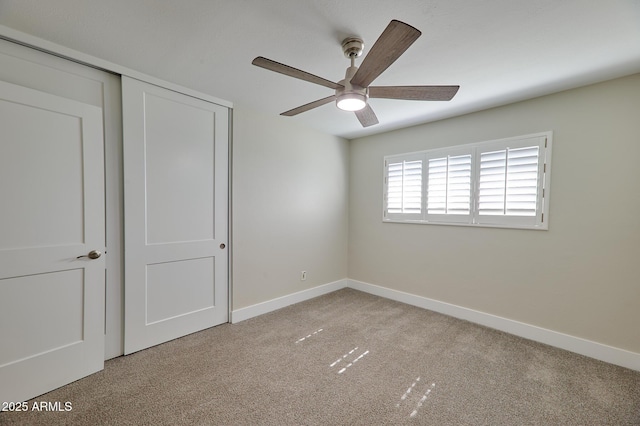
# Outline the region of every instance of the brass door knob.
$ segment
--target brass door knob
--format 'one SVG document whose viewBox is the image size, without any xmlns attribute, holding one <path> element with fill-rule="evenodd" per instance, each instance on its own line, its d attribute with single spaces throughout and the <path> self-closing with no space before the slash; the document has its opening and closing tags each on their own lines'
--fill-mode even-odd
<svg viewBox="0 0 640 426">
<path fill-rule="evenodd" d="M 82 255 L 77 257 L 77 259 L 84 258 L 86 257 L 90 259 L 96 259 L 100 258 L 102 254 L 100 251 L 96 250 L 92 250 L 86 255 Z"/>
</svg>

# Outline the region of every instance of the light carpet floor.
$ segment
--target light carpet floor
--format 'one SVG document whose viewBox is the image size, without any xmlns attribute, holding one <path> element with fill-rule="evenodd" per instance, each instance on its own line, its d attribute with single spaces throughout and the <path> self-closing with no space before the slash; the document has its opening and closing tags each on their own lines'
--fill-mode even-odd
<svg viewBox="0 0 640 426">
<path fill-rule="evenodd" d="M 233 325 L 226 324 L 106 362 L 105 370 L 37 398 L 33 401 L 72 402 L 71 412 L 0 413 L 0 424 L 13 425 L 389 425 L 413 424 L 428 425 L 640 425 L 640 373 L 605 363 L 429 311 L 352 290 L 345 289 Z"/>
</svg>

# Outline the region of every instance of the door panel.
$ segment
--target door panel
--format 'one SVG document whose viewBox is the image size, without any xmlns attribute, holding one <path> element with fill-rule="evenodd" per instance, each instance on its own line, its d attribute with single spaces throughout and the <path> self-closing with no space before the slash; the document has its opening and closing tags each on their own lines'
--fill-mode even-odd
<svg viewBox="0 0 640 426">
<path fill-rule="evenodd" d="M 211 103 L 122 76 L 125 198 L 125 353 L 129 353 L 228 321 L 228 257 L 226 248 L 228 229 L 228 109 Z"/>
<path fill-rule="evenodd" d="M 0 395 L 0 401 L 19 401 L 31 398 L 102 369 L 104 356 L 104 256 L 98 259 L 78 258 L 92 250 L 104 251 L 104 202 L 102 114 L 101 108 L 0 81 L 0 126 L 3 135 L 0 147 L 0 197 L 2 203 L 2 219 L 0 223 Z"/>
<path fill-rule="evenodd" d="M 83 337 L 82 323 L 84 274 L 81 269 L 75 269 L 6 279 L 2 280 L 2 297 L 11 302 L 12 308 L 0 312 L 0 323 L 15 325 L 6 329 L 2 337 L 14 342 L 21 342 L 16 345 L 6 345 L 0 353 L 0 365 L 5 365 L 17 360 L 81 342 Z M 50 302 L 56 300 L 55 304 Z"/>
<path fill-rule="evenodd" d="M 82 150 L 81 118 L 29 105 L 22 105 L 5 101 L 0 102 L 0 115 L 5 123 L 38 123 L 38 126 L 18 125 L 3 127 L 3 155 L 0 159 L 2 174 L 18 182 L 13 185 L 3 185 L 1 191 L 3 203 L 3 219 L 0 223 L 0 249 L 11 249 L 46 246 L 58 244 L 84 243 L 82 176 Z M 46 143 L 50 133 L 66 135 L 54 143 Z M 28 190 L 36 186 L 38 191 Z M 3 201 L 12 200 L 11 204 Z"/>
<path fill-rule="evenodd" d="M 147 283 L 146 296 L 148 303 L 147 316 L 146 321 L 148 325 L 177 317 L 186 313 L 191 313 L 215 307 L 215 298 L 213 284 L 215 277 L 214 257 L 160 263 L 147 265 Z M 181 282 L 180 287 L 173 284 L 177 282 Z M 189 275 L 190 280 L 183 280 Z"/>
<path fill-rule="evenodd" d="M 147 244 L 156 244 L 204 240 L 214 240 L 214 192 L 211 187 L 214 180 L 215 119 L 217 112 L 194 105 L 184 104 L 173 99 L 146 92 L 145 97 L 145 151 L 147 218 Z"/>
</svg>

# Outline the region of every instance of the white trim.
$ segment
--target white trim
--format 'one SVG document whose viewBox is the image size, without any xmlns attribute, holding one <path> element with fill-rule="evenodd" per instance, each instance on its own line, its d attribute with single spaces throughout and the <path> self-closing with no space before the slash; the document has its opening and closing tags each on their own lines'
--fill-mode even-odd
<svg viewBox="0 0 640 426">
<path fill-rule="evenodd" d="M 82 64 L 113 73 L 127 76 L 174 91 L 225 107 L 232 108 L 233 103 L 169 82 L 165 81 L 84 53 L 74 50 L 28 34 L 24 33 L 0 24 L 0 38 L 33 48 Z"/>
<path fill-rule="evenodd" d="M 347 279 L 346 287 L 433 311 L 509 333 L 518 336 L 599 360 L 634 370 L 640 371 L 640 353 L 633 352 L 543 328 L 509 319 L 447 303 L 423 297 L 356 280 Z"/>
<path fill-rule="evenodd" d="M 231 311 L 230 323 L 236 323 L 292 305 L 307 300 L 345 288 L 347 285 L 347 279 L 343 279 L 291 294 L 246 307 Z"/>
</svg>

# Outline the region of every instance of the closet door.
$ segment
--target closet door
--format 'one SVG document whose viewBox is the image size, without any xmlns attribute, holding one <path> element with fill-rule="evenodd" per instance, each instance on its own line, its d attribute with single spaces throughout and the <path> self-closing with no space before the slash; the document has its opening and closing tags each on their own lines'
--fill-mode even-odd
<svg viewBox="0 0 640 426">
<path fill-rule="evenodd" d="M 95 106 L 29 88 L 0 81 L 0 126 L 2 137 L 0 145 L 0 198 L 1 202 L 0 241 L 0 401 L 24 401 L 102 369 L 104 356 L 105 243 L 102 110 Z"/>
<path fill-rule="evenodd" d="M 122 160 L 121 95 L 120 76 L 86 66 L 52 55 L 4 40 L 0 40 L 0 81 L 6 82 L 95 106 L 101 109 L 104 135 L 104 168 L 105 180 L 104 189 L 100 187 L 93 188 L 91 192 L 104 191 L 105 195 L 105 255 L 103 256 L 105 265 L 105 351 L 104 360 L 123 355 L 123 260 L 122 207 L 123 201 Z M 4 219 L 2 212 L 3 200 L 0 199 L 0 220 Z M 0 128 L 0 146 L 4 141 Z"/>
<path fill-rule="evenodd" d="M 122 76 L 125 208 L 125 354 L 130 353 L 228 321 L 228 175 L 229 112 L 227 108 L 137 80 Z"/>
</svg>

